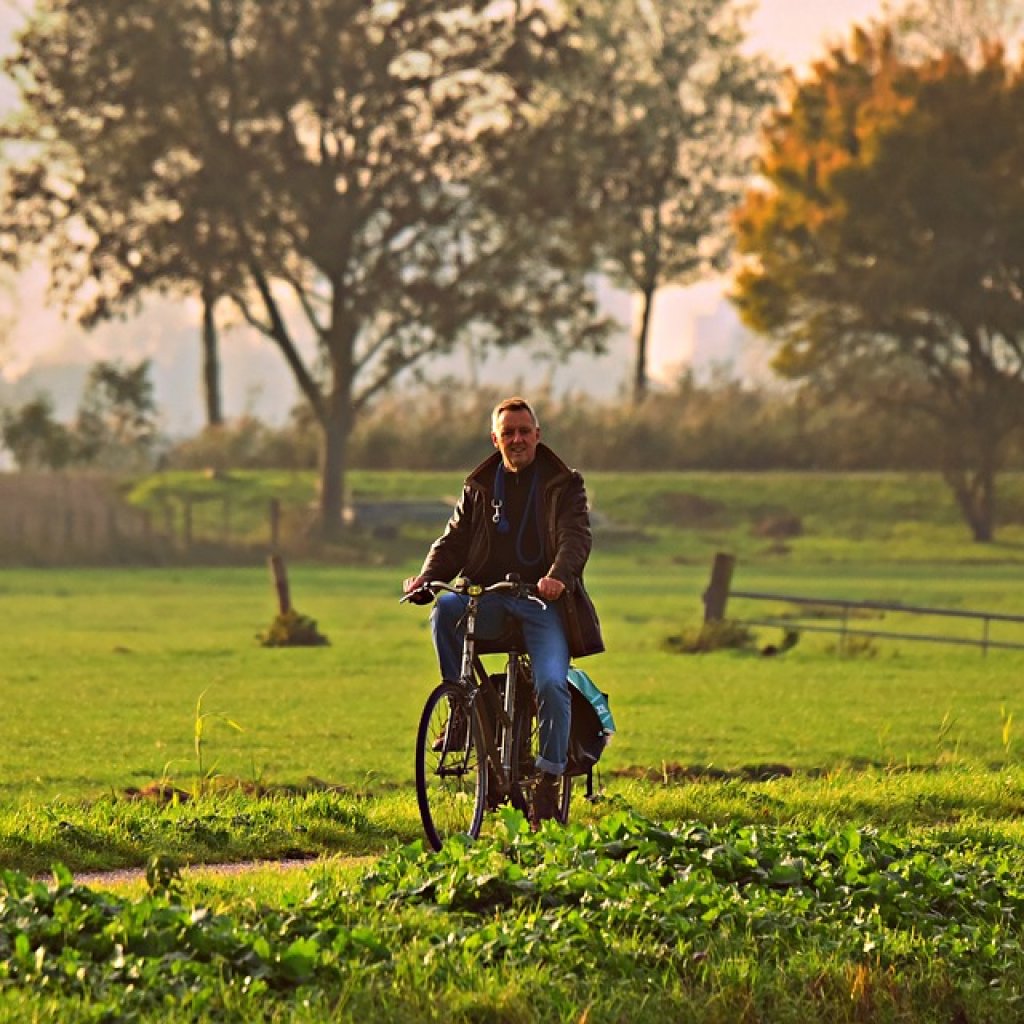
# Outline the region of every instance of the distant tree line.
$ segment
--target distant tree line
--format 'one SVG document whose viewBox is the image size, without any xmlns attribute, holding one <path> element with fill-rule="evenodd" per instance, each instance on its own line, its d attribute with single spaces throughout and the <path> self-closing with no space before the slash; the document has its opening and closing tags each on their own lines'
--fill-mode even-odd
<svg viewBox="0 0 1024 1024">
<path fill-rule="evenodd" d="M 137 472 L 150 470 L 159 445 L 158 414 L 150 378 L 151 363 L 145 359 L 134 365 L 125 365 L 115 361 L 99 361 L 92 366 L 86 380 L 76 416 L 69 424 L 56 419 L 54 402 L 43 392 L 19 407 L 0 410 L 0 441 L 21 469 L 66 469 L 78 467 L 96 467 L 115 472 Z"/>
<path fill-rule="evenodd" d="M 888 470 L 936 472 L 941 461 L 933 436 L 905 417 L 880 415 L 871 405 L 844 397 L 825 402 L 812 392 L 773 387 L 754 388 L 723 377 L 700 383 L 687 373 L 671 388 L 651 393 L 639 410 L 627 402 L 531 393 L 541 417 L 542 436 L 579 470 L 710 471 L 813 470 L 846 471 Z M 489 414 L 496 400 L 504 396 L 496 389 L 468 390 L 452 382 L 452 387 L 428 388 L 383 397 L 362 420 L 352 439 L 352 466 L 361 469 L 447 470 L 462 474 L 489 454 Z M 317 434 L 300 407 L 289 424 L 275 428 L 248 417 L 200 433 L 167 449 L 164 465 L 191 469 L 272 468 L 314 469 L 317 463 Z M 1010 459 L 1010 466 L 1024 468 L 1021 451 Z"/>
<path fill-rule="evenodd" d="M 586 395 L 554 395 L 542 389 L 529 393 L 542 419 L 542 435 L 580 470 L 807 471 L 941 471 L 944 455 L 927 423 L 849 395 L 826 395 L 816 388 L 799 385 L 750 385 L 721 372 L 702 382 L 686 371 L 672 385 L 652 391 L 639 409 L 627 400 L 596 399 Z M 58 421 L 51 398 L 43 393 L 18 407 L 0 410 L 0 442 L 21 469 L 100 469 L 108 472 L 138 474 L 161 468 L 229 471 L 235 469 L 286 469 L 316 471 L 320 455 L 318 432 L 304 403 L 296 406 L 285 425 L 272 425 L 247 414 L 172 440 L 159 433 L 160 411 L 154 400 L 148 360 L 132 365 L 100 361 L 91 367 L 75 417 L 66 422 Z M 361 420 L 350 443 L 353 469 L 466 471 L 489 454 L 488 428 L 491 408 L 506 393 L 494 386 L 471 389 L 452 379 L 383 394 Z M 1024 444 L 1009 446 L 1004 469 L 1024 469 Z"/>
</svg>

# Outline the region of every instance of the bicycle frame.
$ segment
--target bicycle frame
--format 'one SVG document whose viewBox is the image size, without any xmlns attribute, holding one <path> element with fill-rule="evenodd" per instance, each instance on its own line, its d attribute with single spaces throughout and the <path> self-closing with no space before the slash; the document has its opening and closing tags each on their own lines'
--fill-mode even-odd
<svg viewBox="0 0 1024 1024">
<path fill-rule="evenodd" d="M 513 773 L 514 735 L 518 681 L 524 652 L 515 647 L 505 651 L 492 652 L 507 654 L 506 677 L 497 722 L 500 741 L 496 742 L 494 729 L 488 728 L 479 706 L 486 689 L 491 687 L 491 680 L 476 649 L 477 638 L 475 633 L 480 598 L 486 589 L 473 584 L 463 591 L 469 599 L 464 617 L 464 634 L 460 683 L 466 687 L 473 712 L 480 722 L 480 734 L 484 742 L 484 753 L 493 773 L 493 778 L 501 797 L 511 796 L 515 781 Z M 505 589 L 500 584 L 490 589 Z"/>
</svg>

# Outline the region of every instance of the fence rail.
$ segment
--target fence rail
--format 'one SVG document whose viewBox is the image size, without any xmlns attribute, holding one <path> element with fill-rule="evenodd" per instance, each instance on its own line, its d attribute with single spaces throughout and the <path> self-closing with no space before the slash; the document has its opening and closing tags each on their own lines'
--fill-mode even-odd
<svg viewBox="0 0 1024 1024">
<path fill-rule="evenodd" d="M 991 649 L 1024 650 L 1024 642 L 992 639 L 991 632 L 992 623 L 1024 625 L 1024 616 L 986 611 L 940 608 L 874 600 L 861 600 L 739 590 L 731 590 L 731 577 L 735 562 L 733 556 L 718 554 L 713 563 L 710 582 L 704 596 L 706 622 L 719 621 L 724 618 L 728 601 L 733 598 L 805 606 L 835 608 L 840 611 L 840 622 L 834 626 L 807 622 L 803 619 L 775 617 L 741 619 L 746 625 L 790 629 L 794 631 L 837 634 L 841 651 L 850 637 L 934 642 L 981 647 L 983 655 Z M 849 624 L 851 613 L 860 611 L 885 612 L 975 621 L 981 625 L 980 637 L 873 629 Z"/>
<path fill-rule="evenodd" d="M 151 510 L 137 509 L 125 500 L 115 478 L 98 474 L 0 473 L 0 565 L 61 565 L 94 564 L 250 561 L 268 550 L 295 555 L 317 550 L 317 507 L 294 497 L 270 497 L 233 490 L 166 493 L 152 500 Z M 361 534 L 385 543 L 393 539 L 405 526 L 442 528 L 453 507 L 447 500 L 351 501 L 345 510 L 345 522 Z"/>
</svg>

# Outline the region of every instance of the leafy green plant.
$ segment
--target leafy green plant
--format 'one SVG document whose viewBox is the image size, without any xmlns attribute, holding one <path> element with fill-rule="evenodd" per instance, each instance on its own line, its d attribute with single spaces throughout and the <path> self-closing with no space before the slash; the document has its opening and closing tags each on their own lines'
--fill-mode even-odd
<svg viewBox="0 0 1024 1024">
<path fill-rule="evenodd" d="M 977 829 L 957 835 L 822 820 L 795 824 L 655 820 L 617 797 L 593 824 L 532 830 L 518 811 L 503 811 L 490 838 L 450 843 L 437 855 L 418 841 L 390 850 L 360 875 L 315 868 L 309 884 L 255 899 L 249 882 L 215 890 L 180 879 L 166 862 L 141 897 L 85 887 L 58 865 L 49 884 L 12 871 L 0 872 L 0 1002 L 55 1000 L 49 1019 L 80 1019 L 62 1011 L 86 1003 L 97 1009 L 95 1020 L 339 1020 L 376 1020 L 435 1019 L 438 1001 L 451 1021 L 513 1019 L 524 1024 L 563 1019 L 708 1022 L 743 1019 L 743 1007 L 788 1007 L 759 1019 L 948 1021 L 955 1006 L 963 1019 L 1011 1023 L 1024 993 L 1024 848 L 1007 836 Z M 36 1001 L 21 1018 L 44 1020 Z"/>
<path fill-rule="evenodd" d="M 152 895 L 174 895 L 179 894 L 182 886 L 181 866 L 177 859 L 166 854 L 154 854 L 147 860 L 145 875 L 147 887 Z"/>
</svg>

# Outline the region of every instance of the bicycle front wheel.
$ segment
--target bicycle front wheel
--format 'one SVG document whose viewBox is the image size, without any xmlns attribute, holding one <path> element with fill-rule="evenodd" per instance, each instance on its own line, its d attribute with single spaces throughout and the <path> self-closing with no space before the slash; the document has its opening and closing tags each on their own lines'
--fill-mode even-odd
<svg viewBox="0 0 1024 1024">
<path fill-rule="evenodd" d="M 435 850 L 440 850 L 447 839 L 460 834 L 476 838 L 480 832 L 486 800 L 486 775 L 480 755 L 481 746 L 477 736 L 478 724 L 464 689 L 457 684 L 446 682 L 439 685 L 428 697 L 421 716 L 416 743 L 416 789 L 421 818 L 427 839 Z"/>
</svg>

